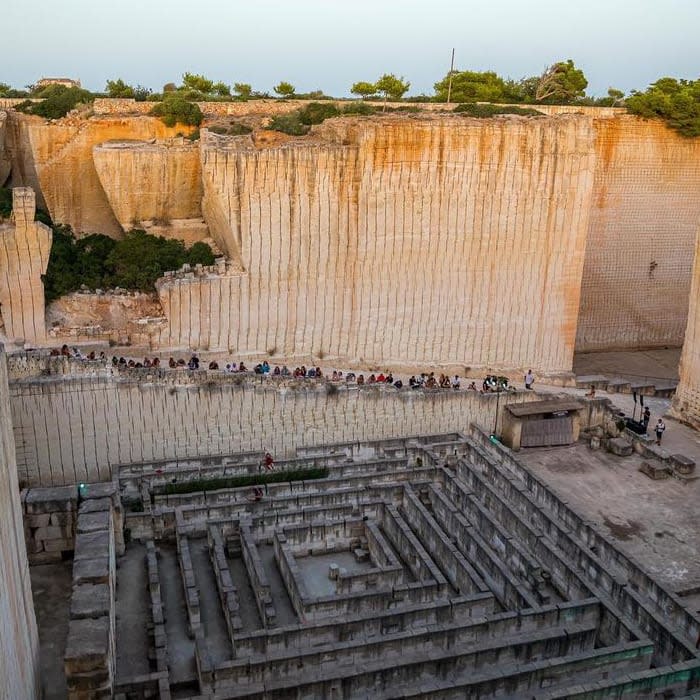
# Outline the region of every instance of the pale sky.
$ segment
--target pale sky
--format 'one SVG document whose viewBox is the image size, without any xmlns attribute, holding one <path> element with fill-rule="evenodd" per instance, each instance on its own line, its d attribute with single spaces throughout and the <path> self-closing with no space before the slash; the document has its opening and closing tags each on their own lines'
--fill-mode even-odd
<svg viewBox="0 0 700 700">
<path fill-rule="evenodd" d="M 103 91 L 107 79 L 121 78 L 160 91 L 164 82 L 179 82 L 184 71 L 203 74 L 217 81 L 251 83 L 256 91 L 270 91 L 281 80 L 288 80 L 301 92 L 319 89 L 332 96 L 348 96 L 351 84 L 359 80 L 375 81 L 384 72 L 394 73 L 412 82 L 408 95 L 433 94 L 433 84 L 448 72 L 451 48 L 456 49 L 456 69 L 493 70 L 506 77 L 518 78 L 541 73 L 545 65 L 571 57 L 589 79 L 588 94 L 603 96 L 611 85 L 623 90 L 643 89 L 658 77 L 700 78 L 700 0 L 355 0 L 117 0 L 2 0 L 2 62 L 0 80 L 20 89 L 42 77 L 77 77 L 88 90 Z"/>
</svg>

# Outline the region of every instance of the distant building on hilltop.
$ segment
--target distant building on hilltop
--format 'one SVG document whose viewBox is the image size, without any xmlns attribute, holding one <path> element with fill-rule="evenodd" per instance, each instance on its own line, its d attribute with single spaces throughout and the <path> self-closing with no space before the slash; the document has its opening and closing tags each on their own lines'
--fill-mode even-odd
<svg viewBox="0 0 700 700">
<path fill-rule="evenodd" d="M 34 86 L 35 89 L 44 88 L 50 85 L 61 85 L 68 88 L 76 87 L 80 89 L 81 85 L 80 80 L 76 80 L 68 78 L 40 78 Z"/>
</svg>

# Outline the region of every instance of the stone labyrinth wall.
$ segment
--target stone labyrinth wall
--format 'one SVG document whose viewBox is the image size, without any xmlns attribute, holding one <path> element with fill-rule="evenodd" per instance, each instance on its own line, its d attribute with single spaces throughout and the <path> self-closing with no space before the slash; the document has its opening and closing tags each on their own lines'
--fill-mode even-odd
<svg viewBox="0 0 700 700">
<path fill-rule="evenodd" d="M 700 620 L 558 499 L 500 446 L 476 429 L 471 437 L 455 434 L 303 449 L 297 459 L 276 464 L 276 468 L 327 467 L 327 479 L 268 485 L 256 496 L 251 487 L 174 495 L 162 493 L 168 482 L 256 472 L 260 453 L 174 466 L 161 462 L 121 467 L 118 475 L 123 503 L 129 510 L 140 498 L 145 511 L 125 515 L 131 538 L 131 585 L 148 580 L 149 637 L 139 641 L 123 623 L 117 631 L 117 692 L 159 690 L 161 698 L 178 688 L 178 698 L 212 693 L 221 698 L 456 698 L 524 695 L 537 698 L 658 697 L 660 693 L 684 695 L 700 688 L 700 659 L 694 644 L 700 632 Z M 127 668 L 123 660 L 127 649 L 148 648 L 149 661 Z"/>
</svg>

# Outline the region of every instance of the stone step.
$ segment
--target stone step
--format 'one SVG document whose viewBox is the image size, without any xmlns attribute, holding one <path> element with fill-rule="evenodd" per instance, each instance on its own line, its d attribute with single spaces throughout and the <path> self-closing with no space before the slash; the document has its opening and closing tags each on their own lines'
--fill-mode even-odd
<svg viewBox="0 0 700 700">
<path fill-rule="evenodd" d="M 602 375 L 580 375 L 576 377 L 576 387 L 582 389 L 589 389 L 592 385 L 597 389 L 606 389 L 609 381 L 607 377 Z"/>
</svg>

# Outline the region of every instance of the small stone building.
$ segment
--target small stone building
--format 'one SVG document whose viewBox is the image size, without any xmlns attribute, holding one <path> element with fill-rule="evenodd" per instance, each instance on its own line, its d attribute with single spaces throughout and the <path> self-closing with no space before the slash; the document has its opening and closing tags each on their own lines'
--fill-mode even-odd
<svg viewBox="0 0 700 700">
<path fill-rule="evenodd" d="M 580 413 L 584 405 L 577 400 L 553 398 L 529 403 L 506 406 L 503 412 L 502 441 L 513 450 L 517 450 L 521 447 L 536 447 L 572 444 L 578 440 L 580 429 Z"/>
</svg>

